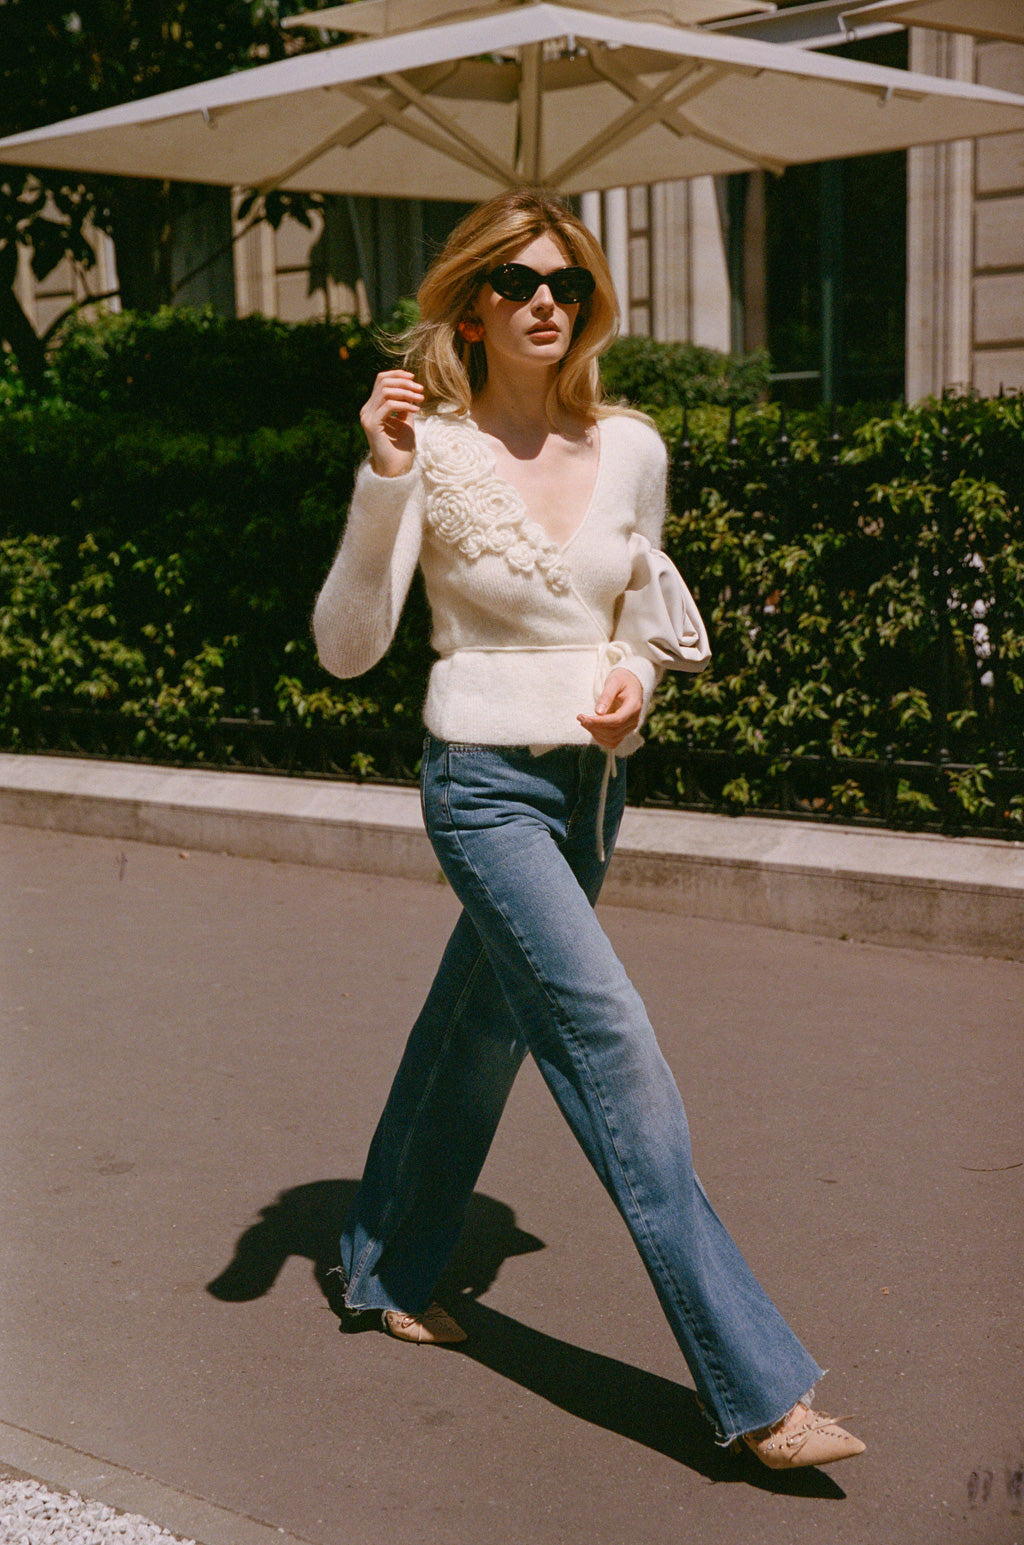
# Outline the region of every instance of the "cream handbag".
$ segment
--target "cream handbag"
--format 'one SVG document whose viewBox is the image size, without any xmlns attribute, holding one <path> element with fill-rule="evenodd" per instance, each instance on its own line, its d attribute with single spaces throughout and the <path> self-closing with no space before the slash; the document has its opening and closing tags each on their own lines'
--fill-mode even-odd
<svg viewBox="0 0 1024 1545">
<path fill-rule="evenodd" d="M 653 547 L 647 538 L 635 532 L 628 542 L 633 571 L 625 592 L 615 633 L 616 640 L 626 643 L 658 667 L 694 673 L 701 671 L 712 657 L 708 636 L 697 606 L 682 576 L 665 553 Z"/>
</svg>

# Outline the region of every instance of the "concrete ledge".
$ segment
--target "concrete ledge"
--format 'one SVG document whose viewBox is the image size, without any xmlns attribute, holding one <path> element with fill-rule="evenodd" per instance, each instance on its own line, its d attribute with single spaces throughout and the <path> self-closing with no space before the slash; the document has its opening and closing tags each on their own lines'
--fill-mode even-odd
<svg viewBox="0 0 1024 1545">
<path fill-rule="evenodd" d="M 753 818 L 640 809 L 628 810 L 603 897 L 607 902 L 877 943 L 1024 960 L 1024 844 L 912 835 Z M 0 754 L 0 822 L 418 879 L 436 879 L 439 870 L 422 828 L 416 791 L 321 780 L 176 769 L 70 758 Z"/>
<path fill-rule="evenodd" d="M 604 896 L 620 904 L 643 906 L 794 931 L 884 944 L 1024 960 L 1024 843 L 949 838 L 744 817 L 738 818 L 643 809 L 628 812 Z"/>
<path fill-rule="evenodd" d="M 432 879 L 439 870 L 423 828 L 415 790 L 245 773 L 227 773 L 72 758 L 0 754 L 0 821 L 15 824 L 349 870 Z"/>
</svg>

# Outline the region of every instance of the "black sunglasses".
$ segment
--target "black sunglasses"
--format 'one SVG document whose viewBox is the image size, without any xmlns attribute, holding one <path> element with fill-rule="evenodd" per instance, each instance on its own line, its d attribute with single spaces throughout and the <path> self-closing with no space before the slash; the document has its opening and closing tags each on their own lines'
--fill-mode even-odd
<svg viewBox="0 0 1024 1545">
<path fill-rule="evenodd" d="M 594 292 L 596 281 L 591 271 L 581 266 L 568 266 L 543 275 L 527 265 L 516 263 L 507 263 L 499 266 L 484 277 L 498 295 L 510 301 L 523 302 L 530 301 L 541 285 L 547 285 L 555 302 L 560 305 L 577 304 L 588 298 Z"/>
</svg>

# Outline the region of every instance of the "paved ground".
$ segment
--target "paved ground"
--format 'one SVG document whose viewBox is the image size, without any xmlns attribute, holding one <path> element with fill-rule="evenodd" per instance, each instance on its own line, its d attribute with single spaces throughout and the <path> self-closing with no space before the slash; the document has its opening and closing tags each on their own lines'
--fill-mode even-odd
<svg viewBox="0 0 1024 1545">
<path fill-rule="evenodd" d="M 687 1099 L 703 1181 L 765 1281 L 830 1375 L 821 1391 L 826 1408 L 854 1412 L 869 1453 L 848 1465 L 783 1481 L 716 1451 L 697 1416 L 685 1372 L 625 1233 L 530 1069 L 524 1070 L 484 1176 L 450 1291 L 471 1338 L 463 1351 L 415 1350 L 374 1333 L 344 1336 L 318 1282 L 401 1046 L 455 912 L 444 887 L 6 827 L 2 831 L 2 1031 L 7 1071 L 0 1094 L 1 1461 L 147 1516 L 210 1545 L 288 1538 L 324 1545 L 501 1545 L 510 1540 L 655 1545 L 677 1538 L 709 1545 L 1021 1545 L 1024 1438 L 1021 1085 L 1024 965 L 841 943 L 639 911 L 605 909 L 604 921 L 648 1002 Z"/>
</svg>

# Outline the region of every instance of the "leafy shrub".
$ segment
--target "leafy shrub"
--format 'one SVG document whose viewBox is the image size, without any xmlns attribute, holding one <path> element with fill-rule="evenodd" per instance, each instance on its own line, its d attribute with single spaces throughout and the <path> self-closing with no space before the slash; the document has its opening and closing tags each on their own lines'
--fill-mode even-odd
<svg viewBox="0 0 1024 1545">
<path fill-rule="evenodd" d="M 88 412 L 53 401 L 0 418 L 0 525 L 6 534 L 0 552 L 0 734 L 7 744 L 28 746 L 42 734 L 39 710 L 95 708 L 130 721 L 140 733 L 115 740 L 134 754 L 195 759 L 212 753 L 208 730 L 218 716 L 247 720 L 287 713 L 299 723 L 399 725 L 419 737 L 418 716 L 428 664 L 422 641 L 427 628 L 421 591 L 410 605 L 395 652 L 351 692 L 332 685 L 316 661 L 307 623 L 317 585 L 334 555 L 355 470 L 364 450 L 358 426 L 310 414 L 301 424 L 236 436 L 167 428 L 134 416 Z"/>
<path fill-rule="evenodd" d="M 9 726 L 10 742 L 16 746 L 26 743 L 26 731 L 42 706 L 74 704 L 96 708 L 111 704 L 131 728 L 131 747 L 136 754 L 162 754 L 191 759 L 199 750 L 195 732 L 205 723 L 215 721 L 223 710 L 224 648 L 204 641 L 192 654 L 182 648 L 176 632 L 176 611 L 188 612 L 184 575 L 179 564 L 161 565 L 128 544 L 117 553 L 101 554 L 93 538 L 87 538 L 72 552 L 63 551 L 61 539 L 50 536 L 0 540 L 0 721 Z M 126 579 L 136 606 L 148 597 L 147 622 L 126 628 L 116 601 Z"/>
<path fill-rule="evenodd" d="M 258 315 L 230 320 L 205 309 L 167 308 L 153 315 L 122 313 L 91 322 L 72 319 L 62 331 L 49 366 L 54 389 L 64 401 L 89 410 L 106 409 L 153 416 L 180 427 L 239 434 L 257 428 L 289 426 L 315 410 L 337 418 L 355 417 L 383 360 L 375 334 L 352 319 L 292 325 Z"/>
<path fill-rule="evenodd" d="M 742 422 L 728 454 L 729 423 L 721 412 L 692 416 L 684 439 L 678 415 L 661 426 L 673 444 L 674 500 L 665 541 L 690 579 L 713 637 L 713 669 L 696 680 L 669 677 L 649 724 L 654 740 L 747 758 L 742 775 L 720 796 L 739 807 L 768 803 L 800 758 L 853 759 L 931 763 L 937 770 L 895 788 L 893 817 L 912 821 L 933 816 L 943 802 L 963 815 L 981 816 L 1001 764 L 1024 765 L 1024 398 L 988 401 L 962 396 L 840 426 L 824 437 L 812 419 L 786 424 L 775 408 L 762 408 Z M 812 800 L 836 813 L 861 814 L 869 805 L 863 780 L 819 773 Z M 971 773 L 941 771 L 943 762 L 970 764 Z M 1021 813 L 995 812 L 1018 823 Z"/>
<path fill-rule="evenodd" d="M 768 394 L 770 361 L 764 352 L 736 357 L 690 343 L 661 342 L 645 337 L 621 337 L 614 342 L 601 361 L 602 380 L 609 398 L 625 400 L 648 409 L 662 409 L 699 404 L 749 405 Z"/>
<path fill-rule="evenodd" d="M 50 359 L 50 377 L 57 397 L 80 408 L 152 415 L 181 427 L 235 432 L 294 424 L 311 411 L 339 418 L 354 417 L 368 394 L 375 373 L 390 358 L 380 339 L 405 326 L 416 314 L 414 303 L 403 301 L 377 332 L 351 319 L 291 325 L 258 315 L 229 320 L 205 309 L 169 308 L 152 315 L 120 313 L 89 322 L 74 317 L 64 326 Z M 655 409 L 700 403 L 749 405 L 768 393 L 769 363 L 765 353 L 734 357 L 694 345 L 630 337 L 617 339 L 601 363 L 607 394 Z"/>
</svg>

